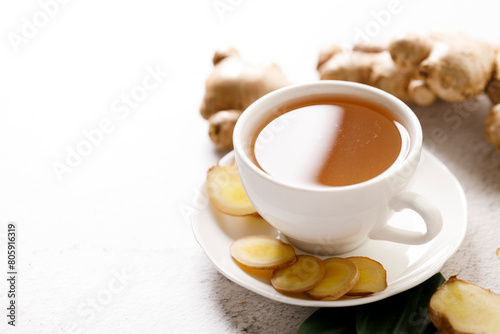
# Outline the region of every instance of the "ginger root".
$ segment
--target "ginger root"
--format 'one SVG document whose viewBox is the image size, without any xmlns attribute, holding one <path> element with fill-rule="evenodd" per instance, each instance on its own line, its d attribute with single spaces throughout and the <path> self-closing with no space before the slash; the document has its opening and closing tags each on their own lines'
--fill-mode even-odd
<svg viewBox="0 0 500 334">
<path fill-rule="evenodd" d="M 416 68 L 425 82 L 437 96 L 443 100 L 451 102 L 461 102 L 484 92 L 493 72 L 495 66 L 496 48 L 491 44 L 464 34 L 435 34 L 426 36 L 409 35 L 392 41 L 387 48 L 397 66 Z"/>
<path fill-rule="evenodd" d="M 344 51 L 339 48 L 329 47 L 319 55 L 318 70 L 322 79 L 330 79 L 354 81 L 371 85 L 391 93 L 404 101 L 424 105 L 430 105 L 437 97 L 450 102 L 460 102 L 484 92 L 495 67 L 496 48 L 491 44 L 462 34 L 456 35 L 437 34 L 424 36 L 410 34 L 393 40 L 389 43 L 378 47 L 358 45 L 354 47 L 352 51 Z"/>
<path fill-rule="evenodd" d="M 392 94 L 404 101 L 422 106 L 431 105 L 437 98 L 450 102 L 461 102 L 485 92 L 494 105 L 500 104 L 500 47 L 464 34 L 437 34 L 423 35 L 409 34 L 381 44 L 365 45 L 355 45 L 352 50 L 345 50 L 338 46 L 334 45 L 322 50 L 319 56 L 317 69 L 322 80 L 344 80 L 362 83 L 379 88 Z M 253 102 L 267 93 L 290 84 L 276 64 L 253 64 L 242 61 L 237 50 L 232 47 L 215 53 L 213 59 L 214 69 L 206 80 L 206 90 L 200 110 L 202 117 L 210 120 L 209 135 L 217 148 L 223 150 L 232 149 L 232 132 L 239 115 Z M 487 138 L 500 152 L 500 124 L 499 107 L 494 106 L 485 121 Z M 215 118 L 220 111 L 224 113 Z"/>
<path fill-rule="evenodd" d="M 456 278 L 456 276 L 452 276 L 435 292 L 430 301 L 428 309 L 429 316 L 434 325 L 444 334 L 451 333 L 498 333 L 500 326 L 500 295 L 494 293 L 489 290 L 484 289 L 476 285 Z"/>
<path fill-rule="evenodd" d="M 464 34 L 441 34 L 421 35 L 409 34 L 379 45 L 355 45 L 352 50 L 344 50 L 337 46 L 331 46 L 320 52 L 317 69 L 322 80 L 345 80 L 363 83 L 385 90 L 406 102 L 424 106 L 432 104 L 437 98 L 450 102 L 461 102 L 485 92 L 494 105 L 500 104 L 500 47 Z M 500 151 L 500 106 L 494 106 L 486 120 L 486 138 Z"/>
<path fill-rule="evenodd" d="M 500 50 L 497 51 L 495 67 L 493 73 L 492 77 L 486 89 L 486 93 L 489 98 L 494 105 L 490 110 L 489 113 L 485 119 L 485 131 L 486 137 L 490 143 L 492 143 L 500 152 Z"/>
<path fill-rule="evenodd" d="M 488 84 L 486 88 L 486 93 L 489 98 L 493 104 L 499 104 L 500 102 L 500 50 L 498 50 L 496 56 L 495 61 L 495 65 L 491 79 Z"/>
<path fill-rule="evenodd" d="M 237 50 L 233 48 L 229 48 L 215 52 L 213 59 L 214 69 L 205 81 L 205 94 L 199 111 L 204 119 L 209 119 L 217 113 L 223 111 L 232 112 L 231 116 L 227 114 L 216 118 L 212 118 L 209 130 L 210 137 L 218 149 L 232 149 L 232 131 L 237 118 L 236 112 L 242 112 L 251 104 L 267 93 L 290 84 L 276 64 L 253 64 L 242 61 Z"/>
<path fill-rule="evenodd" d="M 342 80 L 358 82 L 379 88 L 393 95 L 406 102 L 415 103 L 421 105 L 429 105 L 435 101 L 436 95 L 419 75 L 417 70 L 412 67 L 403 67 L 399 66 L 392 60 L 391 55 L 387 50 L 375 48 L 367 48 L 360 46 L 349 52 L 344 51 L 339 47 L 331 47 L 323 51 L 320 55 L 318 63 L 318 69 L 321 80 Z"/>
<path fill-rule="evenodd" d="M 495 104 L 490 110 L 485 120 L 485 131 L 486 137 L 490 143 L 492 143 L 496 148 L 500 150 L 500 104 Z"/>
<path fill-rule="evenodd" d="M 209 119 L 209 135 L 212 141 L 218 149 L 224 150 L 225 149 L 231 149 L 233 146 L 232 138 L 235 125 L 242 112 L 238 110 L 224 110 L 214 113 Z"/>
</svg>

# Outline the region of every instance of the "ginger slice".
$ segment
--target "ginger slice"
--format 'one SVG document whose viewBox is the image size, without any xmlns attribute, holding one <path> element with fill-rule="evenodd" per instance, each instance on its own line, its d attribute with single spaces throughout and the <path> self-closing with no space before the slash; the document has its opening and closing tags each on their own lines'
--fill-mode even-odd
<svg viewBox="0 0 500 334">
<path fill-rule="evenodd" d="M 243 188 L 236 165 L 224 166 L 215 165 L 207 173 L 207 182 L 206 187 L 208 196 L 215 207 L 220 211 L 227 214 L 235 216 L 242 216 L 254 214 L 257 212 L 250 202 Z"/>
<path fill-rule="evenodd" d="M 271 283 L 276 290 L 280 292 L 291 293 L 303 292 L 312 289 L 323 277 L 326 271 L 325 266 L 322 260 L 314 256 L 308 255 L 299 255 L 296 262 L 292 265 L 281 269 L 275 270 L 271 279 Z"/>
<path fill-rule="evenodd" d="M 456 278 L 456 276 L 452 276 L 435 292 L 430 301 L 428 309 L 429 317 L 434 325 L 445 334 L 450 333 L 498 333 L 500 328 L 500 295 L 494 293 L 489 290 L 484 289 L 476 285 Z"/>
<path fill-rule="evenodd" d="M 359 278 L 359 271 L 354 263 L 347 259 L 343 258 L 330 258 L 323 261 L 325 265 L 326 271 L 325 275 L 322 280 L 307 292 L 311 297 L 318 299 L 328 298 L 326 300 L 336 300 L 348 292 L 357 282 Z"/>
<path fill-rule="evenodd" d="M 382 291 L 387 288 L 387 276 L 386 271 L 380 263 L 368 257 L 350 257 L 347 258 L 355 264 L 359 271 L 359 278 L 357 282 L 347 294 L 347 295 L 362 296 Z"/>
<path fill-rule="evenodd" d="M 230 253 L 233 258 L 240 263 L 250 268 L 257 269 L 278 269 L 292 264 L 296 261 L 295 250 L 293 246 L 273 237 L 262 235 L 253 235 L 240 238 L 233 242 L 230 247 Z"/>
</svg>

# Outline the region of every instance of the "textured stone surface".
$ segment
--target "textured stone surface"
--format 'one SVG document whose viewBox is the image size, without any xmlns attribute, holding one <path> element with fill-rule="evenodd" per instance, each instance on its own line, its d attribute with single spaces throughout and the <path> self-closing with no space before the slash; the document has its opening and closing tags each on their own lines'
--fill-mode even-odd
<svg viewBox="0 0 500 334">
<path fill-rule="evenodd" d="M 305 5 L 304 1 L 210 1 L 191 2 L 117 1 L 70 1 L 16 51 L 8 37 L 10 33 L 22 34 L 23 16 L 30 20 L 41 10 L 40 3 L 27 1 L 3 2 L 0 6 L 0 33 L 4 37 L 0 53 L 0 305 L 6 304 L 5 255 L 6 222 L 16 221 L 19 231 L 18 327 L 7 327 L 4 311 L 0 311 L 0 332 L 40 334 L 145 333 L 292 333 L 316 309 L 277 303 L 243 288 L 219 274 L 191 235 L 190 218 L 197 206 L 192 203 L 209 167 L 222 156 L 208 140 L 207 124 L 198 113 L 205 78 L 212 69 L 211 58 L 216 47 L 233 43 L 248 60 L 276 61 L 293 82 L 317 81 L 316 62 L 320 47 L 339 40 L 348 46 L 365 35 L 370 39 L 384 39 L 425 24 L 426 31 L 463 31 L 500 43 L 491 22 L 496 22 L 498 11 L 490 1 L 432 1 L 400 2 L 397 12 L 376 29 L 378 13 L 398 1 L 320 1 Z M 483 121 L 489 107 L 488 101 L 483 97 L 459 105 L 440 102 L 429 108 L 414 108 L 424 129 L 425 147 L 436 156 L 457 176 L 465 191 L 468 203 L 468 232 L 463 244 L 441 269 L 445 276 L 455 275 L 500 293 L 500 263 L 494 252 L 500 245 L 500 154 L 485 140 Z M 65 160 L 68 146 L 74 149 L 103 119 L 111 119 L 115 127 L 61 182 L 55 174 L 51 164 Z M 125 114 L 114 104 L 142 84 L 148 67 L 168 72 L 162 83 Z M 214 5 L 223 2 L 232 7 L 221 15 Z"/>
</svg>

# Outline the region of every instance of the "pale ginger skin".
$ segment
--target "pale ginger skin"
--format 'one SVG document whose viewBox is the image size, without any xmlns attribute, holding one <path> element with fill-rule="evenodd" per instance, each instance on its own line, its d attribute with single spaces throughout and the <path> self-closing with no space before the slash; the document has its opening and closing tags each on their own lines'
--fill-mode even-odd
<svg viewBox="0 0 500 334">
<path fill-rule="evenodd" d="M 410 67 L 417 66 L 419 73 L 432 90 L 441 99 L 451 102 L 460 102 L 485 92 L 494 105 L 485 120 L 485 130 L 487 139 L 500 151 L 500 100 L 500 54 L 498 47 L 484 41 L 479 40 L 463 34 L 453 35 L 434 34 L 426 38 L 420 36 L 412 35 L 392 41 L 388 47 L 394 62 L 400 66 Z"/>
<path fill-rule="evenodd" d="M 372 46 L 367 47 L 357 46 L 352 51 L 342 52 L 331 52 L 332 48 L 321 55 L 318 64 L 321 79 L 334 79 L 356 81 L 380 88 L 407 102 L 411 102 L 421 105 L 430 105 L 434 100 L 432 95 L 449 102 L 460 102 L 484 92 L 495 67 L 496 48 L 492 44 L 461 34 L 453 35 L 436 34 L 428 36 L 409 35 L 394 39 L 385 46 L 376 47 Z M 339 56 L 345 60 L 338 60 Z"/>
<path fill-rule="evenodd" d="M 275 64 L 252 64 L 244 62 L 240 59 L 238 52 L 233 47 L 226 50 L 216 52 L 213 59 L 214 67 L 212 72 L 206 80 L 206 86 L 205 95 L 200 110 L 202 116 L 207 119 L 215 113 L 222 110 L 238 110 L 243 111 L 256 100 L 262 96 L 272 91 L 285 86 L 288 82 L 278 66 Z"/>
<path fill-rule="evenodd" d="M 485 130 L 487 139 L 500 151 L 500 55 L 499 48 L 487 42 L 479 40 L 463 34 L 451 35 L 435 34 L 427 37 L 412 35 L 393 40 L 387 47 L 395 64 L 402 67 L 417 67 L 419 74 L 425 82 L 438 97 L 448 102 L 460 102 L 476 96 L 485 92 L 494 105 L 485 120 Z"/>
<path fill-rule="evenodd" d="M 351 50 L 344 50 L 336 46 L 327 47 L 319 54 L 318 69 L 321 79 L 345 80 L 363 83 L 382 89 L 409 103 L 425 106 L 432 104 L 438 98 L 450 102 L 461 102 L 485 92 L 494 105 L 485 121 L 487 139 L 500 151 L 500 105 L 500 68 L 500 54 L 499 47 L 487 42 L 462 34 L 443 34 L 421 35 L 410 34 L 394 39 L 385 44 L 375 45 L 357 45 Z"/>
<path fill-rule="evenodd" d="M 488 140 L 491 143 L 500 151 L 500 51 L 497 51 L 496 61 L 495 68 L 493 75 L 486 89 L 486 93 L 489 98 L 494 105 L 485 119 L 485 133 Z"/>
<path fill-rule="evenodd" d="M 267 93 L 290 84 L 276 64 L 250 64 L 242 61 L 237 50 L 232 47 L 215 52 L 213 59 L 214 69 L 206 80 L 206 86 L 205 95 L 200 110 L 201 115 L 209 121 L 209 136 L 217 148 L 222 150 L 233 149 L 232 134 L 237 120 L 243 111 L 251 104 Z"/>
<path fill-rule="evenodd" d="M 390 41 L 386 48 L 390 53 L 395 64 L 402 67 L 417 67 L 424 59 L 428 57 L 432 50 L 433 43 L 428 36 L 423 36 L 415 34 L 409 34 Z"/>
<path fill-rule="evenodd" d="M 393 40 L 389 45 L 388 50 L 391 54 L 392 58 L 397 65 L 405 67 L 416 67 L 419 74 L 436 95 L 443 100 L 451 102 L 460 102 L 478 95 L 484 92 L 492 74 L 495 64 L 496 48 L 490 43 L 462 34 L 435 34 L 424 37 L 412 35 Z"/>
<path fill-rule="evenodd" d="M 500 50 L 497 50 L 496 56 L 495 59 L 495 66 L 490 80 L 486 88 L 486 93 L 489 98 L 493 104 L 499 104 L 500 102 Z"/>
<path fill-rule="evenodd" d="M 489 113 L 485 119 L 485 131 L 486 137 L 490 143 L 494 145 L 500 151 L 500 104 L 496 104 L 491 108 Z"/>
<path fill-rule="evenodd" d="M 212 141 L 215 145 L 217 149 L 224 150 L 233 149 L 233 143 L 232 138 L 235 125 L 242 112 L 238 110 L 224 110 L 214 113 L 209 119 L 209 135 Z"/>
<path fill-rule="evenodd" d="M 406 102 L 415 103 L 422 105 L 428 105 L 434 102 L 436 95 L 430 90 L 414 68 L 410 67 L 402 67 L 398 66 L 392 61 L 390 53 L 386 50 L 376 47 L 364 47 L 360 46 L 352 51 L 344 51 L 339 47 L 332 46 L 326 49 L 320 55 L 318 63 L 318 69 L 321 80 L 341 80 L 352 81 L 365 84 L 379 88 L 393 95 Z"/>
</svg>

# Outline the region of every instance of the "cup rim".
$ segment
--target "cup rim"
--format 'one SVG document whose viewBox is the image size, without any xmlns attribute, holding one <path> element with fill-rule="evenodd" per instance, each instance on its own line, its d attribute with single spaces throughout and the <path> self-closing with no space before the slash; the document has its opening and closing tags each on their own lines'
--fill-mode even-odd
<svg viewBox="0 0 500 334">
<path fill-rule="evenodd" d="M 400 171 L 405 169 L 408 165 L 419 161 L 422 146 L 423 136 L 421 125 L 417 117 L 411 108 L 405 103 L 395 96 L 375 87 L 355 82 L 336 80 L 323 80 L 318 82 L 295 84 L 286 86 L 271 92 L 263 96 L 251 104 L 241 115 L 236 123 L 233 133 L 233 143 L 235 156 L 256 174 L 270 182 L 291 189 L 318 192 L 334 192 L 357 189 L 365 187 L 388 180 Z M 396 164 L 397 159 L 390 167 L 380 174 L 368 180 L 354 184 L 339 186 L 317 186 L 297 185 L 282 181 L 268 174 L 256 166 L 249 157 L 246 152 L 243 144 L 244 140 L 240 140 L 242 130 L 247 122 L 252 118 L 255 111 L 261 108 L 265 108 L 268 110 L 273 107 L 266 106 L 270 101 L 279 100 L 280 96 L 293 92 L 302 93 L 300 96 L 305 96 L 304 91 L 317 88 L 315 87 L 327 87 L 336 88 L 341 87 L 355 90 L 359 90 L 380 96 L 384 100 L 389 101 L 400 110 L 404 110 L 405 115 L 411 122 L 414 128 L 414 135 L 411 139 L 407 155 L 402 162 Z"/>
</svg>

